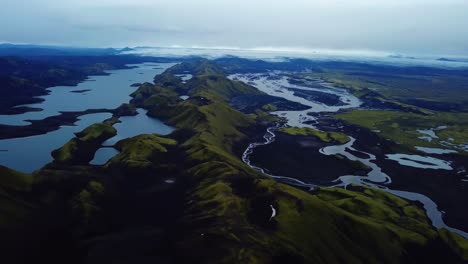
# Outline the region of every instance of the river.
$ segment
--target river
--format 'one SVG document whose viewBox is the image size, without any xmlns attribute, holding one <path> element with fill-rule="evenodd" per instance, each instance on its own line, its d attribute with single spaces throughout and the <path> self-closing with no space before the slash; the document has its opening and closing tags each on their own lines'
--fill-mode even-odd
<svg viewBox="0 0 468 264">
<path fill-rule="evenodd" d="M 250 161 L 250 157 L 257 147 L 273 143 L 276 137 L 275 133 L 281 126 L 302 127 L 308 127 L 315 128 L 319 121 L 308 113 L 319 113 L 336 112 L 342 109 L 358 108 L 361 104 L 360 100 L 344 89 L 336 88 L 319 79 L 310 78 L 303 84 L 290 84 L 288 77 L 278 73 L 268 73 L 264 74 L 238 74 L 230 75 L 229 79 L 241 81 L 256 87 L 266 93 L 311 107 L 301 111 L 275 111 L 271 113 L 286 119 L 286 124 L 277 124 L 268 128 L 264 136 L 264 141 L 251 143 L 243 153 L 242 160 L 252 168 L 264 173 L 277 180 L 293 185 L 314 189 L 317 185 L 313 183 L 305 182 L 293 178 L 266 173 L 266 169 L 257 166 Z M 435 228 L 445 228 L 468 239 L 468 233 L 448 226 L 444 223 L 443 214 L 437 207 L 436 203 L 426 196 L 418 193 L 390 189 L 387 185 L 392 182 L 391 178 L 374 162 L 376 158 L 373 154 L 357 150 L 353 146 L 357 140 L 351 137 L 347 144 L 325 147 L 319 150 L 322 155 L 334 155 L 339 154 L 353 161 L 359 161 L 371 168 L 366 176 L 352 175 L 343 175 L 333 181 L 333 186 L 346 188 L 350 184 L 372 187 L 380 189 L 411 201 L 418 201 L 422 203 L 428 217 Z M 416 159 L 418 168 L 435 169 L 450 169 L 448 163 L 431 157 L 414 157 L 402 154 L 389 154 L 393 158 L 407 165 L 414 165 Z M 313 101 L 296 95 L 295 89 L 319 92 L 336 95 L 342 103 L 338 105 L 328 105 L 323 102 Z M 354 155 L 351 151 L 363 154 L 368 158 L 361 158 Z M 407 159 L 401 161 L 402 157 Z"/>
</svg>

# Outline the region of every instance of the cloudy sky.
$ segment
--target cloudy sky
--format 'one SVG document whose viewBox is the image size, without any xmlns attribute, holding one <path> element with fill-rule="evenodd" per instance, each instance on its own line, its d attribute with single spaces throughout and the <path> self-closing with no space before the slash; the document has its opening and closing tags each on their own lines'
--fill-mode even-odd
<svg viewBox="0 0 468 264">
<path fill-rule="evenodd" d="M 250 48 L 257 47 L 281 47 L 387 51 L 411 54 L 445 54 L 468 55 L 468 0 L 65 0 L 0 0 L 3 2 L 0 11 L 0 42 L 72 45 L 83 46 L 118 47 L 144 45 L 159 46 L 213 46 Z"/>
</svg>

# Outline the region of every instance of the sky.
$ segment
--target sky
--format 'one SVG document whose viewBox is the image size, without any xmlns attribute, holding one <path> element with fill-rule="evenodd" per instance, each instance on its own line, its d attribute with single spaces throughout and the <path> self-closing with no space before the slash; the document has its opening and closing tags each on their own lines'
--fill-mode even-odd
<svg viewBox="0 0 468 264">
<path fill-rule="evenodd" d="M 155 46 L 258 48 L 356 50 L 385 51 L 406 54 L 441 54 L 464 55 L 468 54 L 468 0 L 249 0 L 33 0 L 0 0 L 0 42 L 63 45 L 94 47 Z"/>
</svg>

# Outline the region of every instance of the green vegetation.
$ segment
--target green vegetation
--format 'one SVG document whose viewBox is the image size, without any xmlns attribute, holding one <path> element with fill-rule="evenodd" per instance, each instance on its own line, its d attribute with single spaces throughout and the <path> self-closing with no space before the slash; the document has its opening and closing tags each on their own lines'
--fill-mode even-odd
<svg viewBox="0 0 468 264">
<path fill-rule="evenodd" d="M 321 72 L 310 74 L 307 76 L 318 77 L 332 83 L 336 86 L 345 88 L 351 90 L 357 97 L 371 97 L 397 104 L 405 108 L 414 110 L 424 108 L 433 110 L 452 111 L 468 111 L 467 104 L 468 100 L 468 96 L 465 90 L 468 79 L 465 71 L 449 70 L 420 69 L 416 68 L 404 70 L 395 69 L 390 67 L 384 67 L 376 68 L 354 65 L 356 66 L 345 67 L 341 69 L 328 69 L 325 67 L 321 68 Z"/>
<path fill-rule="evenodd" d="M 140 135 L 133 138 L 127 139 L 120 141 L 116 144 L 116 148 L 120 149 L 120 153 L 111 159 L 108 166 L 121 166 L 129 168 L 144 168 L 152 164 L 151 159 L 158 153 L 164 153 L 168 152 L 167 147 L 174 146 L 178 143 L 174 140 L 153 135 Z"/>
<path fill-rule="evenodd" d="M 256 122 L 261 123 L 270 123 L 277 122 L 281 120 L 281 118 L 275 115 L 270 114 L 263 111 L 259 109 L 257 109 L 254 114 L 253 112 L 250 116 L 256 120 Z"/>
<path fill-rule="evenodd" d="M 426 109 L 421 108 L 410 104 L 404 103 L 404 101 L 400 100 L 389 95 L 384 95 L 379 88 L 379 84 L 385 86 L 384 84 L 376 83 L 371 81 L 367 81 L 361 80 L 357 77 L 352 75 L 348 75 L 337 72 L 326 72 L 328 73 L 306 74 L 309 76 L 323 79 L 331 83 L 336 87 L 343 88 L 348 90 L 357 97 L 363 100 L 368 100 L 378 102 L 389 107 L 400 110 L 414 113 L 425 114 L 431 114 L 432 112 Z"/>
<path fill-rule="evenodd" d="M 239 175 L 230 177 L 231 184 L 223 184 L 221 180 L 211 184 L 203 182 L 193 198 L 197 205 L 189 212 L 197 212 L 191 219 L 197 222 L 207 219 L 222 219 L 222 223 L 216 224 L 199 231 L 204 232 L 206 236 L 216 237 L 221 251 L 226 249 L 221 245 L 228 245 L 230 253 L 224 256 L 221 262 L 226 263 L 238 262 L 249 263 L 269 263 L 277 256 L 302 259 L 306 263 L 361 263 L 367 261 L 373 263 L 395 263 L 407 254 L 405 247 L 409 246 L 422 248 L 428 243 L 438 238 L 438 232 L 432 228 L 425 215 L 424 211 L 413 204 L 384 192 L 365 188 L 361 189 L 349 190 L 322 188 L 314 195 L 266 179 L 248 180 Z M 277 215 L 274 220 L 270 220 L 270 203 L 277 209 Z M 197 248 L 196 243 L 204 243 L 202 239 L 196 238 L 191 245 Z"/>
<path fill-rule="evenodd" d="M 203 59 L 198 59 L 200 60 L 191 61 L 178 64 L 172 67 L 166 71 L 167 73 L 174 74 L 180 74 L 189 73 L 195 75 L 223 75 L 224 73 L 223 69 L 222 69 L 215 64 L 211 63 L 209 60 Z"/>
<path fill-rule="evenodd" d="M 201 256 L 209 255 L 218 262 L 267 263 L 277 256 L 302 259 L 306 262 L 395 262 L 408 253 L 404 250 L 408 245 L 423 247 L 430 241 L 437 238 L 437 233 L 428 222 L 423 210 L 414 205 L 387 193 L 367 189 L 355 191 L 324 189 L 313 195 L 265 178 L 241 163 L 237 157 L 232 154 L 232 146 L 246 136 L 238 130 L 254 124 L 252 119 L 228 107 L 225 102 L 234 94 L 225 89 L 236 85 L 221 77 L 195 76 L 192 80 L 196 81 L 205 80 L 188 90 L 191 97 L 202 97 L 206 100 L 190 100 L 171 105 L 166 105 L 162 108 L 155 105 L 150 112 L 155 115 L 166 119 L 170 124 L 180 128 L 195 131 L 194 135 L 180 145 L 186 149 L 190 163 L 197 162 L 186 171 L 193 176 L 194 186 L 189 188 L 190 205 L 185 212 L 184 222 L 189 223 L 194 229 L 182 238 L 184 248 L 191 248 Z M 311 129 L 288 128 L 284 132 L 296 135 L 313 135 L 326 142 L 348 143 L 349 138 L 340 133 L 327 133 Z M 270 222 L 269 204 L 274 204 L 278 210 L 278 217 Z M 212 238 L 210 243 L 204 240 L 200 233 Z M 258 111 L 252 117 L 258 119 L 264 112 Z M 234 93 L 248 93 L 248 90 L 238 90 Z M 396 236 L 399 242 L 392 242 Z M 367 237 L 361 241 L 362 236 Z"/>
<path fill-rule="evenodd" d="M 52 152 L 52 156 L 53 156 L 56 162 L 65 163 L 86 163 L 90 161 L 93 157 L 95 152 L 101 145 L 104 141 L 116 135 L 117 131 L 110 124 L 102 123 L 98 123 L 90 126 L 86 128 L 82 131 L 76 134 L 76 137 L 72 139 L 68 142 L 62 147 Z"/>
<path fill-rule="evenodd" d="M 462 144 L 468 142 L 468 114 L 464 113 L 448 113 L 440 112 L 429 115 L 420 115 L 413 113 L 409 113 L 392 111 L 360 110 L 355 110 L 349 112 L 337 114 L 336 117 L 344 120 L 349 123 L 354 124 L 373 130 L 379 130 L 382 136 L 395 142 L 410 146 L 441 147 L 440 142 L 447 141 L 456 144 Z M 418 137 L 425 136 L 417 131 L 417 129 L 427 129 L 436 128 L 440 126 L 447 126 L 447 129 L 433 130 L 438 137 L 429 142 Z M 449 141 L 450 137 L 454 141 Z M 452 148 L 450 147 L 444 146 L 444 148 Z"/>
<path fill-rule="evenodd" d="M 451 247 L 461 256 L 462 256 L 463 260 L 468 261 L 468 240 L 456 234 L 445 229 L 441 229 L 440 228 L 439 233 L 443 240 Z"/>
<path fill-rule="evenodd" d="M 149 83 L 144 83 L 133 93 L 131 95 L 133 98 L 132 103 L 142 107 L 147 107 L 157 105 L 161 105 L 163 106 L 168 104 L 175 103 L 180 100 L 175 92 L 169 89 L 167 89 L 161 86 L 157 86 Z"/>
<path fill-rule="evenodd" d="M 103 123 L 98 123 L 90 126 L 86 128 L 81 132 L 77 133 L 77 136 L 80 141 L 85 142 L 93 141 L 105 138 L 107 139 L 108 138 L 116 135 L 116 129 L 111 126 L 107 124 Z"/>
<path fill-rule="evenodd" d="M 249 116 L 230 107 L 228 103 L 233 96 L 260 93 L 252 87 L 232 81 L 222 75 L 216 65 L 203 61 L 197 63 L 179 64 L 167 72 L 188 71 L 196 75 L 185 84 L 165 86 L 158 78 L 155 84 L 143 84 L 133 95 L 132 104 L 148 109 L 150 115 L 161 118 L 178 129 L 168 137 L 141 135 L 118 142 L 116 146 L 121 152 L 106 165 L 101 167 L 75 164 L 76 157 L 86 142 L 96 143 L 113 133 L 110 124 L 96 124 L 86 129 L 54 154 L 61 161 L 74 161 L 56 166 L 48 166 L 34 174 L 37 179 L 35 194 L 53 213 L 51 219 L 66 224 L 66 233 L 72 233 L 72 246 L 76 246 L 84 261 L 94 262 L 106 255 L 106 261 L 118 260 L 120 256 L 153 260 L 155 256 L 164 256 L 175 262 L 214 263 L 270 263 L 280 260 L 285 263 L 396 263 L 413 254 L 424 254 L 430 257 L 439 253 L 455 254 L 443 248 L 428 248 L 429 243 L 443 236 L 457 254 L 463 256 L 466 252 L 464 241 L 439 232 L 432 227 L 423 210 L 414 204 L 382 191 L 351 186 L 348 190 L 328 188 L 307 192 L 275 181 L 245 165 L 235 152 L 241 142 L 245 143 L 258 122 L 267 122 L 269 115 L 260 110 Z M 286 128 L 284 134 L 314 136 L 326 142 L 348 142 L 348 138 L 338 133 L 328 133 L 310 129 Z M 190 94 L 190 99 L 183 101 L 178 99 L 179 88 Z M 277 216 L 271 219 L 271 205 L 277 210 Z M 177 179 L 172 183 L 165 183 L 166 178 Z M 168 75 L 164 82 L 172 79 Z"/>
<path fill-rule="evenodd" d="M 278 108 L 275 106 L 271 104 L 267 104 L 263 106 L 262 105 L 262 110 L 267 111 L 276 111 Z"/>
<path fill-rule="evenodd" d="M 202 97 L 206 97 L 211 99 L 228 101 L 234 97 L 239 95 L 254 94 L 261 94 L 263 93 L 253 87 L 247 85 L 241 82 L 233 81 L 222 75 L 197 75 L 187 82 L 187 86 L 189 89 L 189 95 L 193 96 L 197 95 Z"/>
<path fill-rule="evenodd" d="M 100 211 L 99 205 L 99 201 L 105 193 L 105 189 L 101 183 L 96 181 L 90 181 L 87 187 L 77 194 L 75 198 L 73 198 L 72 205 L 72 210 L 83 223 L 87 224 L 92 221 L 94 216 Z"/>
<path fill-rule="evenodd" d="M 246 136 L 237 129 L 242 127 L 246 128 L 254 124 L 254 119 L 243 114 L 231 108 L 227 103 L 233 96 L 241 94 L 258 94 L 260 92 L 254 88 L 239 82 L 229 80 L 229 79 L 213 70 L 214 66 L 211 65 L 203 71 L 198 67 L 190 71 L 198 72 L 202 73 L 193 77 L 186 85 L 186 89 L 191 98 L 186 101 L 178 101 L 166 100 L 164 94 L 172 94 L 170 87 L 161 87 L 160 83 L 156 83 L 153 88 L 146 88 L 150 90 L 160 89 L 157 94 L 150 95 L 142 93 L 139 89 L 134 96 L 136 97 L 141 96 L 146 98 L 143 106 L 149 108 L 149 114 L 164 119 L 170 124 L 182 129 L 193 130 L 198 134 L 188 141 L 183 145 L 191 147 L 190 153 L 193 158 L 196 158 L 206 154 L 206 150 L 210 149 L 211 155 L 232 156 L 226 152 L 230 152 L 234 143 Z M 178 98 L 178 95 L 172 95 L 172 98 Z M 154 98 L 152 102 L 148 100 Z M 210 75 L 211 72 L 216 74 Z M 163 101 L 165 103 L 157 103 Z"/>
<path fill-rule="evenodd" d="M 305 127 L 301 128 L 295 127 L 289 127 L 287 128 L 283 128 L 279 130 L 279 132 L 294 136 L 314 136 L 321 140 L 322 141 L 328 143 L 333 142 L 335 143 L 344 144 L 350 141 L 350 138 L 346 135 L 342 133 L 334 132 L 325 132 L 318 130 L 310 128 Z"/>
<path fill-rule="evenodd" d="M 287 240 L 290 247 L 296 250 L 311 248 L 316 249 L 305 253 L 307 262 L 340 263 L 338 262 L 357 263 L 367 262 L 396 263 L 404 253 L 404 246 L 409 244 L 424 245 L 429 240 L 435 238 L 437 234 L 428 223 L 422 210 L 411 204 L 401 199 L 380 191 L 368 189 L 349 191 L 338 189 L 322 189 L 315 195 L 308 195 L 300 191 L 281 186 L 280 190 L 284 192 L 277 201 L 279 206 L 278 223 L 278 235 Z M 415 208 L 415 213 L 410 215 L 406 214 L 404 208 Z M 355 238 L 365 234 L 366 239 L 356 243 Z M 392 243 L 393 238 L 397 239 L 399 243 Z M 303 226 L 309 226 L 305 230 Z"/>
<path fill-rule="evenodd" d="M 133 116 L 138 114 L 136 107 L 130 104 L 123 104 L 117 108 L 114 112 L 114 115 L 119 117 L 122 116 Z"/>
</svg>

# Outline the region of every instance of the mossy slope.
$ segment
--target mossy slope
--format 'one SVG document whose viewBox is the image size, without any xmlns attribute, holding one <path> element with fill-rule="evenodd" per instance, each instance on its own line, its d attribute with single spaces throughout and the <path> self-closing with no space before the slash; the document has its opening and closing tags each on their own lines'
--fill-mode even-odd
<svg viewBox="0 0 468 264">
<path fill-rule="evenodd" d="M 194 77 L 187 85 L 191 97 L 205 100 L 189 100 L 161 107 L 157 105 L 150 107 L 151 114 L 166 119 L 170 124 L 183 129 L 191 130 L 196 133 L 183 143 L 188 161 L 194 165 L 186 170 L 192 185 L 189 189 L 188 204 L 183 217 L 185 228 L 178 245 L 186 252 L 186 256 L 208 263 L 271 263 L 278 259 L 294 262 L 319 263 L 394 263 L 412 254 L 407 248 L 425 248 L 431 241 L 440 240 L 438 233 L 432 228 L 422 209 L 390 194 L 368 189 L 357 189 L 353 191 L 330 189 L 323 189 L 314 195 L 273 181 L 248 168 L 232 153 L 232 146 L 244 138 L 243 129 L 254 124 L 254 119 L 232 109 L 226 103 L 235 94 L 248 94 L 252 88 L 231 90 L 236 85 L 216 73 L 211 74 L 201 71 L 203 75 Z M 339 134 L 333 135 L 319 131 L 290 128 L 284 132 L 316 136 L 327 142 L 348 142 L 348 138 Z M 277 208 L 278 216 L 270 221 L 270 204 Z M 429 252 L 436 258 L 440 252 Z"/>
<path fill-rule="evenodd" d="M 290 127 L 286 128 L 283 128 L 279 130 L 279 132 L 295 136 L 314 136 L 321 140 L 322 141 L 328 143 L 332 142 L 340 144 L 344 144 L 350 141 L 349 137 L 342 133 L 336 132 L 325 132 L 318 130 L 310 128 L 305 128 Z"/>
<path fill-rule="evenodd" d="M 408 146 L 416 146 L 441 147 L 440 142 L 444 141 L 456 144 L 463 144 L 468 142 L 468 114 L 464 113 L 448 113 L 440 112 L 429 115 L 422 115 L 411 113 L 393 111 L 377 110 L 355 110 L 338 114 L 335 116 L 350 123 L 355 124 L 373 130 L 379 130 L 381 135 L 386 138 L 398 143 L 402 143 Z M 416 130 L 421 129 L 434 129 L 440 126 L 447 126 L 447 128 L 434 131 L 438 138 L 435 138 L 430 141 L 420 139 L 423 135 Z M 444 146 L 444 148 L 453 148 L 449 146 Z"/>
<path fill-rule="evenodd" d="M 76 134 L 76 137 L 72 139 L 68 142 L 62 147 L 52 152 L 55 162 L 59 163 L 78 164 L 86 164 L 91 161 L 93 157 L 95 152 L 101 145 L 104 141 L 116 135 L 117 133 L 116 129 L 112 127 L 112 125 L 105 123 L 98 123 L 90 126 L 86 128 L 82 131 Z"/>
<path fill-rule="evenodd" d="M 433 260 L 458 261 L 457 256 L 466 256 L 465 241 L 450 233 L 436 230 L 431 226 L 422 209 L 413 204 L 381 191 L 355 187 L 348 190 L 325 188 L 310 192 L 279 183 L 253 170 L 244 164 L 234 152 L 235 146 L 250 136 L 248 128 L 258 125 L 256 119 L 231 108 L 227 102 L 236 94 L 246 95 L 258 92 L 252 87 L 231 81 L 224 77 L 216 65 L 203 61 L 195 63 L 179 65 L 167 71 L 188 71 L 196 76 L 185 84 L 166 86 L 162 83 L 145 84 L 135 93 L 133 103 L 148 109 L 150 114 L 161 118 L 179 129 L 168 138 L 151 135 L 142 135 L 119 142 L 117 146 L 122 152 L 101 168 L 81 166 L 42 169 L 34 175 L 40 180 L 35 191 L 57 215 L 52 219 L 65 223 L 75 242 L 78 254 L 90 263 L 126 261 L 132 263 L 139 261 L 193 263 L 394 263 L 426 257 Z M 79 140 L 92 141 L 100 137 L 95 128 L 78 135 Z M 65 147 L 58 154 L 68 160 L 76 154 L 71 147 Z M 185 101 L 178 99 L 180 88 L 192 97 Z M 176 183 L 168 184 L 163 181 L 167 177 L 176 178 Z M 271 206 L 275 207 L 277 215 L 271 219 Z M 438 241 L 442 244 L 437 248 L 428 247 Z M 332 141 L 333 137 L 327 135 L 326 139 Z"/>
<path fill-rule="evenodd" d="M 167 147 L 175 146 L 177 142 L 171 139 L 159 137 L 155 135 L 140 135 L 136 137 L 120 141 L 116 144 L 116 148 L 120 150 L 120 153 L 111 159 L 108 166 L 112 167 L 115 166 L 128 169 L 145 168 L 152 165 L 152 160 L 157 154 L 164 153 L 168 151 Z"/>
</svg>

